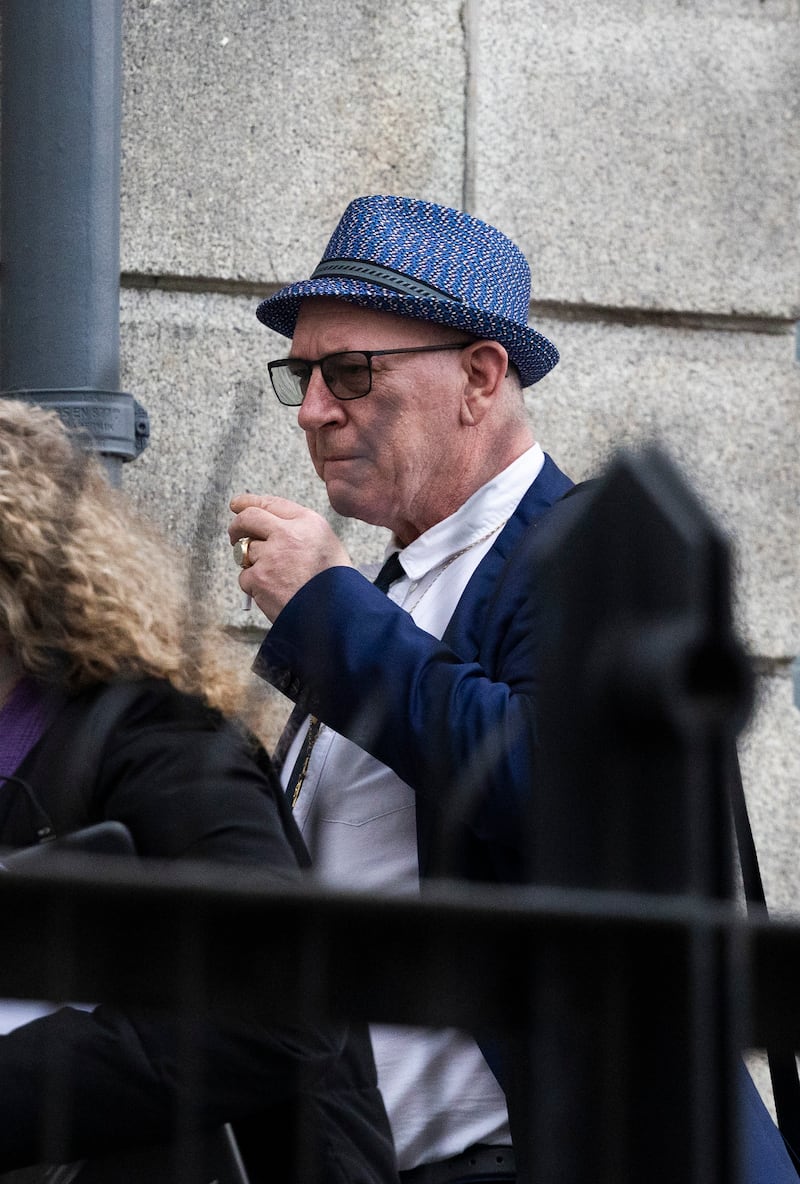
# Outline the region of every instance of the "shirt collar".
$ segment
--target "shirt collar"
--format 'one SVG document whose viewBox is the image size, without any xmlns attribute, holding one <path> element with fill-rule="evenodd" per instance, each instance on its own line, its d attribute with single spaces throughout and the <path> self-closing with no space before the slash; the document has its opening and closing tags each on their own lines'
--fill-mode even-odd
<svg viewBox="0 0 800 1184">
<path fill-rule="evenodd" d="M 459 551 L 478 542 L 495 528 L 499 529 L 513 513 L 527 490 L 538 475 L 544 463 L 544 454 L 539 444 L 535 442 L 532 447 L 480 488 L 452 515 L 431 527 L 401 551 L 402 567 L 412 581 L 420 579 Z M 386 557 L 400 548 L 394 538 L 386 548 Z"/>
</svg>

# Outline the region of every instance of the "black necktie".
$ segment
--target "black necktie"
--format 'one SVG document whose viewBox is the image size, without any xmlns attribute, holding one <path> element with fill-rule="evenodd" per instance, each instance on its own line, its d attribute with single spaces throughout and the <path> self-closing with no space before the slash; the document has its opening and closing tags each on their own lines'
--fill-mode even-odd
<svg viewBox="0 0 800 1184">
<path fill-rule="evenodd" d="M 406 573 L 405 572 L 400 561 L 399 552 L 395 551 L 389 557 L 386 561 L 373 582 L 382 592 L 387 593 L 391 584 L 404 577 Z"/>
<path fill-rule="evenodd" d="M 320 729 L 320 721 L 312 716 L 306 737 L 298 754 L 287 785 L 286 793 L 293 807 L 296 802 L 305 779 L 312 750 Z M 279 741 L 273 758 L 280 767 L 306 714 L 302 708 L 296 706 Z M 400 561 L 398 552 L 393 552 L 385 562 L 374 581 L 375 586 L 385 594 L 393 583 L 405 576 L 405 572 Z"/>
</svg>

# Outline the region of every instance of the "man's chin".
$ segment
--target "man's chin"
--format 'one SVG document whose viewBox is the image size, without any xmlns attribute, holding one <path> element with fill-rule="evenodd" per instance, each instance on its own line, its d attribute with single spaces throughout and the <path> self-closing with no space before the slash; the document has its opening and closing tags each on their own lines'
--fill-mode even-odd
<svg viewBox="0 0 800 1184">
<path fill-rule="evenodd" d="M 357 519 L 373 525 L 381 525 L 376 519 L 374 506 L 370 507 L 369 500 L 365 495 L 363 489 L 356 489 L 350 484 L 333 480 L 329 480 L 326 484 L 326 489 L 329 502 L 333 510 L 342 517 Z"/>
</svg>

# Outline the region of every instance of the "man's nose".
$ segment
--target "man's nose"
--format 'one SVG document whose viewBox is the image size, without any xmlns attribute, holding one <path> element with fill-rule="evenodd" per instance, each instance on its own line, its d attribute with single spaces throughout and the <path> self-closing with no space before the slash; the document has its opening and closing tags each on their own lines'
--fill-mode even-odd
<svg viewBox="0 0 800 1184">
<path fill-rule="evenodd" d="M 316 364 L 312 369 L 303 401 L 298 412 L 298 424 L 304 430 L 318 427 L 325 423 L 338 420 L 344 413 L 342 401 L 336 399 L 323 379 L 320 367 Z"/>
</svg>

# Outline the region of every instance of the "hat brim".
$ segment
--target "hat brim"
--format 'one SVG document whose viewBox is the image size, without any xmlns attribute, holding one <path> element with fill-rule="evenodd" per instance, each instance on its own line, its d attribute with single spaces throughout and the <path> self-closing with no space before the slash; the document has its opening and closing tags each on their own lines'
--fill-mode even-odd
<svg viewBox="0 0 800 1184">
<path fill-rule="evenodd" d="M 461 329 L 475 337 L 499 341 L 507 351 L 511 362 L 518 370 L 523 388 L 533 385 L 546 375 L 559 361 L 559 353 L 554 344 L 536 330 L 491 313 L 487 313 L 445 297 L 414 296 L 349 278 L 319 277 L 285 287 L 259 304 L 255 314 L 263 324 L 289 338 L 293 337 L 301 301 L 308 297 L 332 297 L 360 307 L 378 310 Z"/>
</svg>

